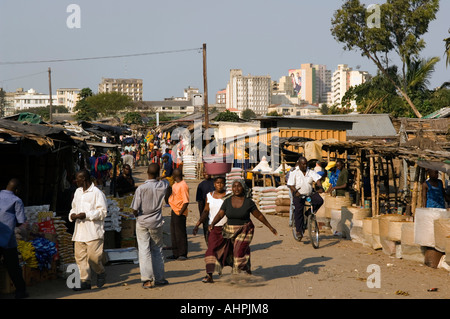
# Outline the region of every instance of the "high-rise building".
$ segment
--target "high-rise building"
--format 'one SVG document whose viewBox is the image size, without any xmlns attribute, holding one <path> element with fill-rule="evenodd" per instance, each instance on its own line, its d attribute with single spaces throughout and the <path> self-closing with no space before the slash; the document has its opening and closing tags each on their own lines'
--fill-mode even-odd
<svg viewBox="0 0 450 319">
<path fill-rule="evenodd" d="M 227 109 L 237 109 L 240 113 L 248 108 L 255 112 L 258 115 L 265 115 L 271 102 L 271 80 L 270 76 L 254 76 L 252 75 L 242 76 L 242 70 L 236 69 L 232 69 L 230 72 L 230 81 L 227 86 L 227 92 L 226 101 Z"/>
<path fill-rule="evenodd" d="M 347 64 L 339 64 L 337 70 L 333 73 L 332 84 L 332 96 L 330 101 L 332 105 L 340 105 L 345 94 L 351 87 L 359 85 L 366 82 L 371 77 L 369 73 L 365 71 L 354 70 L 351 68 L 349 68 Z M 352 107 L 356 110 L 356 103 L 352 101 Z"/>
<path fill-rule="evenodd" d="M 328 92 L 331 92 L 331 85 L 332 79 L 331 70 L 327 69 L 326 65 L 314 65 L 314 67 L 316 71 L 316 94 L 318 102 L 319 103 L 327 103 L 327 98 Z"/>
<path fill-rule="evenodd" d="M 98 85 L 98 93 L 118 92 L 127 95 L 131 97 L 132 101 L 142 101 L 143 97 L 143 79 L 120 79 L 106 78 L 102 78 L 102 82 Z"/>
</svg>

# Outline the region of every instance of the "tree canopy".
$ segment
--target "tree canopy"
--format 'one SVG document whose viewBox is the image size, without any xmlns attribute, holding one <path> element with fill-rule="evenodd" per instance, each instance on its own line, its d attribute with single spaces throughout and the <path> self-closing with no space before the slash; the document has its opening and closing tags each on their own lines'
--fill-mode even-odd
<svg viewBox="0 0 450 319">
<path fill-rule="evenodd" d="M 337 41 L 344 44 L 344 50 L 357 50 L 364 56 L 371 60 L 407 102 L 417 117 L 422 117 L 407 89 L 407 78 L 408 68 L 412 66 L 414 62 L 420 61 L 420 52 L 426 47 L 422 36 L 427 33 L 430 22 L 434 20 L 439 9 L 439 0 L 387 0 L 385 4 L 381 4 L 377 13 L 380 23 L 376 26 L 369 23 L 374 14 L 358 0 L 346 0 L 341 8 L 336 11 L 332 20 L 331 33 Z M 393 55 L 401 60 L 401 66 L 398 70 L 400 77 L 394 77 L 389 71 Z"/>
</svg>

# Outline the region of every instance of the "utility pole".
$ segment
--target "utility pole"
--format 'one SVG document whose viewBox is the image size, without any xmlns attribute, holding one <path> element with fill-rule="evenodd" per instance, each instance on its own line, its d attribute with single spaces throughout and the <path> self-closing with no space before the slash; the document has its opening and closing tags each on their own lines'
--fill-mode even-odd
<svg viewBox="0 0 450 319">
<path fill-rule="evenodd" d="M 49 66 L 48 70 L 49 86 L 49 100 L 50 104 L 49 113 L 49 120 L 51 123 L 52 119 L 52 114 L 53 110 L 52 103 L 52 95 L 51 78 L 51 69 Z"/>
<path fill-rule="evenodd" d="M 208 100 L 207 81 L 207 71 L 206 52 L 206 43 L 203 43 L 203 71 L 204 91 L 204 102 L 205 122 L 205 132 L 209 127 L 209 123 L 208 104 Z"/>
</svg>

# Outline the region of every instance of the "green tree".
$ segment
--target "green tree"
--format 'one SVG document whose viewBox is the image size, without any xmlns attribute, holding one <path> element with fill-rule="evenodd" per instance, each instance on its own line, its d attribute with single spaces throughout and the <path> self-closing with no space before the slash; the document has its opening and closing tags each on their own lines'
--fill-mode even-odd
<svg viewBox="0 0 450 319">
<path fill-rule="evenodd" d="M 266 114 L 268 116 L 281 117 L 283 116 L 276 111 L 272 111 Z"/>
<path fill-rule="evenodd" d="M 256 113 L 252 110 L 248 108 L 246 109 L 242 112 L 242 118 L 246 120 L 248 120 L 253 119 L 257 117 Z"/>
<path fill-rule="evenodd" d="M 105 92 L 86 97 L 87 104 L 92 108 L 95 109 L 98 114 L 104 116 L 111 116 L 116 115 L 118 111 L 121 111 L 132 106 L 132 101 L 130 97 L 126 95 L 122 94 L 118 92 L 111 92 L 107 93 Z"/>
<path fill-rule="evenodd" d="M 44 120 L 49 120 L 50 118 L 50 106 L 48 105 L 45 107 L 34 107 L 25 109 L 21 112 L 25 112 L 32 113 L 38 115 Z M 53 107 L 53 113 L 66 113 L 70 112 L 68 110 L 65 106 L 61 105 L 56 105 L 51 107 Z"/>
<path fill-rule="evenodd" d="M 233 122 L 239 122 L 240 119 L 238 115 L 235 113 L 228 110 L 225 111 L 220 113 L 216 116 L 214 120 L 216 121 Z"/>
<path fill-rule="evenodd" d="M 446 66 L 448 67 L 450 64 L 450 37 L 445 39 L 444 38 L 445 46 L 445 51 L 444 55 L 446 55 Z M 450 34 L 450 29 L 449 32 Z"/>
<path fill-rule="evenodd" d="M 136 112 L 130 112 L 126 114 L 123 121 L 126 124 L 134 124 L 141 125 L 142 123 L 142 117 L 140 113 Z"/>
<path fill-rule="evenodd" d="M 417 117 L 422 117 L 407 91 L 407 69 L 413 60 L 418 60 L 420 52 L 425 48 L 425 42 L 422 37 L 428 30 L 429 23 L 434 20 L 439 9 L 439 0 L 388 0 L 380 6 L 380 27 L 373 27 L 367 23 L 372 13 L 358 0 L 346 0 L 342 7 L 336 11 L 332 20 L 332 26 L 331 33 L 337 41 L 344 44 L 344 50 L 359 50 L 361 54 L 371 60 L 394 86 L 409 105 Z M 388 72 L 393 53 L 400 59 L 402 65 L 400 69 L 402 82 L 397 78 L 393 78 Z"/>
<path fill-rule="evenodd" d="M 89 88 L 83 88 L 80 93 L 80 99 L 77 103 L 74 109 L 76 112 L 75 118 L 80 121 L 91 121 L 96 119 L 98 115 L 98 111 L 88 104 L 87 99 L 93 95 L 92 90 Z"/>
</svg>

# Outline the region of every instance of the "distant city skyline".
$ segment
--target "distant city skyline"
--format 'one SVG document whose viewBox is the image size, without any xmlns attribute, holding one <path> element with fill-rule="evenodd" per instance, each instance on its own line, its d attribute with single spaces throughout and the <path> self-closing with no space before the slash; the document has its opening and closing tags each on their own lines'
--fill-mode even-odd
<svg viewBox="0 0 450 319">
<path fill-rule="evenodd" d="M 339 64 L 346 64 L 355 70 L 358 66 L 372 75 L 377 73 L 376 66 L 357 52 L 349 52 L 342 49 L 343 45 L 334 40 L 330 31 L 332 14 L 342 5 L 343 1 L 325 0 L 312 2 L 283 0 L 274 2 L 249 0 L 244 2 L 231 0 L 226 3 L 202 0 L 190 2 L 175 0 L 169 2 L 134 0 L 123 2 L 104 0 L 89 1 L 85 0 L 62 1 L 48 0 L 32 1 L 18 0 L 0 2 L 0 34 L 2 41 L 0 48 L 0 62 L 28 61 L 110 56 L 200 48 L 203 42 L 207 44 L 208 80 L 208 103 L 215 104 L 215 94 L 227 86 L 230 69 L 242 69 L 244 75 L 268 75 L 276 82 L 291 69 L 299 69 L 302 63 L 324 64 L 333 73 Z M 41 93 L 48 93 L 47 68 L 52 67 L 52 94 L 59 88 L 80 88 L 89 87 L 96 93 L 102 78 L 137 78 L 143 80 L 143 101 L 161 100 L 167 97 L 183 95 L 183 90 L 189 86 L 198 88 L 203 93 L 202 54 L 200 50 L 123 58 L 32 64 L 0 65 L 0 85 L 5 91 L 12 92 L 20 87 L 26 90 L 32 88 Z M 434 56 L 441 58 L 430 81 L 430 89 L 450 80 L 450 68 L 445 67 L 443 39 L 449 36 L 448 30 L 450 26 L 446 15 L 450 10 L 450 1 L 441 1 L 437 19 L 430 24 L 429 31 L 424 38 L 427 45 L 421 56 L 427 58 Z M 79 7 L 79 28 L 69 20 L 76 11 L 67 11 L 72 3 Z M 367 5 L 385 1 L 361 1 Z"/>
</svg>

